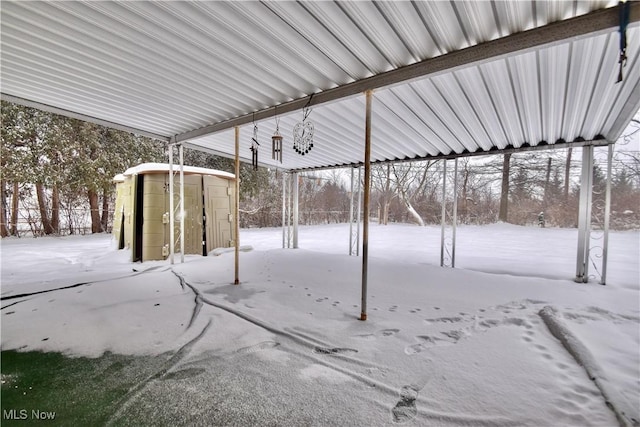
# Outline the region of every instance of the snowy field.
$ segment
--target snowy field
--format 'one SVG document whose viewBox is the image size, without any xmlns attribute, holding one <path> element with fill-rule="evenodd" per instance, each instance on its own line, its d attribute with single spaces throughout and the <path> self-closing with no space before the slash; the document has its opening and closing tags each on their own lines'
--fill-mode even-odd
<svg viewBox="0 0 640 427">
<path fill-rule="evenodd" d="M 300 227 L 299 250 L 281 249 L 281 229 L 241 230 L 241 244 L 254 248 L 241 254 L 240 286 L 233 286 L 233 252 L 210 257 L 186 256 L 184 265 L 165 262 L 129 263 L 127 251 L 116 251 L 109 236 L 1 240 L 2 350 L 53 351 L 72 356 L 98 357 L 106 352 L 139 356 L 170 354 L 166 367 L 131 390 L 110 419 L 115 425 L 143 419 L 147 424 L 236 425 L 366 425 L 583 426 L 638 425 L 640 400 L 640 232 L 611 232 L 608 285 L 574 283 L 577 230 L 494 225 L 458 227 L 456 269 L 439 268 L 440 227 L 372 224 L 370 231 L 368 322 L 359 322 L 361 258 L 348 256 L 348 225 Z"/>
</svg>

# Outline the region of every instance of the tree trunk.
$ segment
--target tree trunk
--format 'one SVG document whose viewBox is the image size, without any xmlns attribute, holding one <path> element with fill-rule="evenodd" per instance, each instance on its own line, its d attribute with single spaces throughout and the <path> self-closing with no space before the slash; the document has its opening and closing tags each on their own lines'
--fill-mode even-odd
<svg viewBox="0 0 640 427">
<path fill-rule="evenodd" d="M 425 226 L 423 219 L 421 217 L 412 205 L 410 200 L 406 193 L 403 189 L 400 189 L 400 195 L 403 202 L 404 203 L 408 213 L 416 222 L 419 226 Z"/>
<path fill-rule="evenodd" d="M 509 185 L 510 160 L 511 154 L 504 154 L 503 163 L 502 175 L 501 192 L 500 209 L 499 214 L 499 220 L 503 222 L 507 222 L 508 218 L 508 207 Z"/>
<path fill-rule="evenodd" d="M 56 234 L 60 234 L 60 228 L 59 226 L 60 222 L 59 218 L 60 206 L 59 190 L 57 184 L 54 184 L 52 191 L 52 196 L 51 219 L 51 224 L 52 228 Z"/>
<path fill-rule="evenodd" d="M 410 215 L 417 223 L 420 226 L 425 226 L 423 219 L 421 217 L 413 207 L 411 203 L 407 200 L 404 200 L 404 201 L 407 211 Z"/>
<path fill-rule="evenodd" d="M 107 189 L 103 190 L 101 222 L 103 232 L 107 230 L 108 223 L 109 209 L 109 200 L 108 191 Z"/>
<path fill-rule="evenodd" d="M 391 189 L 390 191 L 391 183 L 391 166 L 388 162 L 386 172 L 384 191 L 383 194 L 384 194 L 382 206 L 382 218 L 381 223 L 384 225 L 388 225 L 388 215 L 391 196 Z"/>
<path fill-rule="evenodd" d="M 11 206 L 11 226 L 10 233 L 14 236 L 18 236 L 18 221 L 19 199 L 19 183 L 14 181 L 13 186 L 13 190 Z"/>
<path fill-rule="evenodd" d="M 0 201 L 0 237 L 6 237 L 10 234 L 7 226 L 8 215 L 7 214 L 6 189 L 6 184 L 4 180 L 1 180 L 0 183 L 1 200 Z"/>
<path fill-rule="evenodd" d="M 88 190 L 88 195 L 90 207 L 91 219 L 91 233 L 98 233 L 102 232 L 102 225 L 100 220 L 100 216 L 98 200 L 98 193 L 94 190 Z"/>
<path fill-rule="evenodd" d="M 543 211 L 545 211 L 548 205 L 549 201 L 549 188 L 551 169 L 552 162 L 552 158 L 550 156 L 548 159 L 547 166 L 545 182 L 544 191 L 544 197 L 543 204 L 544 208 Z"/>
<path fill-rule="evenodd" d="M 388 225 L 389 211 L 389 207 L 390 205 L 386 200 L 383 206 L 383 223 L 384 225 Z"/>
<path fill-rule="evenodd" d="M 35 184 L 36 187 L 37 199 L 41 221 L 43 231 L 45 235 L 50 235 L 54 233 L 54 232 L 48 213 L 45 198 L 44 184 L 40 183 Z"/>
<path fill-rule="evenodd" d="M 74 225 L 74 221 L 71 206 L 68 206 L 66 210 L 67 221 L 67 225 L 69 232 L 70 235 L 76 234 L 75 232 Z M 70 202 L 69 205 L 71 205 L 72 204 Z"/>
<path fill-rule="evenodd" d="M 565 205 L 568 201 L 569 195 L 570 181 L 569 183 L 570 173 L 570 166 L 572 154 L 572 148 L 568 148 L 567 155 L 565 167 L 564 188 L 564 199 Z"/>
<path fill-rule="evenodd" d="M 470 172 L 467 163 L 464 169 L 464 176 L 462 190 L 461 217 L 464 223 L 469 220 L 468 205 L 468 183 Z"/>
</svg>

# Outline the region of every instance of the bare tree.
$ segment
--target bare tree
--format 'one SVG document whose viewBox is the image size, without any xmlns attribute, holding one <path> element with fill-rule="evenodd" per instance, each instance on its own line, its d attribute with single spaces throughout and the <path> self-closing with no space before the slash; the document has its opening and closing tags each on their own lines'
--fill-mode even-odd
<svg viewBox="0 0 640 427">
<path fill-rule="evenodd" d="M 499 220 L 505 222 L 508 220 L 509 188 L 510 161 L 511 157 L 511 153 L 505 153 L 503 159 L 502 175 L 501 186 L 501 196 L 500 201 Z"/>
<path fill-rule="evenodd" d="M 565 165 L 564 186 L 564 203 L 567 203 L 569 198 L 570 180 L 570 172 L 572 153 L 572 148 L 568 148 L 567 153 Z"/>
<path fill-rule="evenodd" d="M 379 224 L 387 225 L 389 220 L 389 209 L 392 202 L 397 196 L 396 192 L 392 190 L 391 164 L 388 163 L 384 165 L 376 165 L 371 168 L 371 186 L 377 197 L 378 212 Z"/>
<path fill-rule="evenodd" d="M 7 214 L 6 191 L 6 184 L 4 180 L 0 180 L 0 198 L 1 196 L 0 205 L 0 237 L 7 237 L 9 234 L 9 228 L 7 225 L 8 216 Z"/>
<path fill-rule="evenodd" d="M 424 161 L 420 162 L 409 162 L 396 165 L 396 164 L 390 165 L 393 173 L 395 189 L 410 216 L 418 225 L 423 226 L 425 225 L 424 221 L 420 215 L 413 206 L 413 202 L 416 196 L 423 193 L 431 167 L 437 162 L 434 161 Z"/>
</svg>

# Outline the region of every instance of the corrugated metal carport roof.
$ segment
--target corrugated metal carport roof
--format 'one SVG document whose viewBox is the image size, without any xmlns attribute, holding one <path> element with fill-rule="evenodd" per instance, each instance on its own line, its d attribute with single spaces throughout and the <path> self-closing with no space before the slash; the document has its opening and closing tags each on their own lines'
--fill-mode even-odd
<svg viewBox="0 0 640 427">
<path fill-rule="evenodd" d="M 167 139 L 182 141 L 226 155 L 234 154 L 233 132 L 224 129 L 242 124 L 241 155 L 248 158 L 254 113 L 260 129 L 261 162 L 272 165 L 269 139 L 275 128 L 274 113 L 278 113 L 285 146 L 283 169 L 301 169 L 360 163 L 364 157 L 364 90 L 376 88 L 373 106 L 372 161 L 433 157 L 595 139 L 613 142 L 640 106 L 639 4 L 632 4 L 624 82 L 616 84 L 619 51 L 618 12 L 612 1 L 567 1 L 315 2 L 1 2 L 1 62 L 3 98 Z M 292 131 L 310 94 L 314 94 L 310 118 L 315 124 L 314 150 L 302 157 L 292 151 Z"/>
</svg>

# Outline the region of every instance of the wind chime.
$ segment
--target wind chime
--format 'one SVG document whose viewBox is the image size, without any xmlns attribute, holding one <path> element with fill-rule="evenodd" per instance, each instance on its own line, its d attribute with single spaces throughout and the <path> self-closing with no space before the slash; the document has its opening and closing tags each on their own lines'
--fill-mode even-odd
<svg viewBox="0 0 640 427">
<path fill-rule="evenodd" d="M 272 159 L 278 161 L 282 164 L 282 146 L 283 138 L 279 132 L 279 120 L 276 116 L 276 129 L 274 134 L 272 137 Z"/>
<path fill-rule="evenodd" d="M 250 149 L 252 153 L 252 162 L 253 170 L 258 170 L 258 148 L 260 144 L 259 145 L 258 138 L 258 128 L 257 123 L 256 125 L 254 120 L 254 124 L 253 135 Z"/>
<path fill-rule="evenodd" d="M 616 82 L 617 84 L 623 80 L 623 67 L 626 66 L 627 60 L 626 50 L 627 48 L 627 41 L 626 32 L 628 25 L 629 21 L 630 9 L 630 1 L 624 2 L 620 1 L 619 4 L 619 26 L 620 40 L 620 44 L 619 67 L 619 71 L 618 78 Z"/>
<path fill-rule="evenodd" d="M 314 127 L 313 122 L 307 120 L 311 112 L 310 105 L 313 94 L 312 94 L 303 110 L 303 120 L 295 125 L 293 132 L 294 142 L 293 148 L 295 152 L 303 156 L 308 153 L 313 147 L 313 141 Z"/>
</svg>

